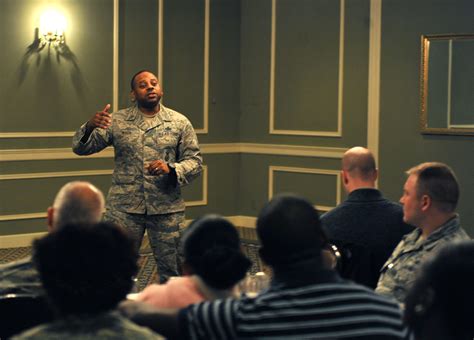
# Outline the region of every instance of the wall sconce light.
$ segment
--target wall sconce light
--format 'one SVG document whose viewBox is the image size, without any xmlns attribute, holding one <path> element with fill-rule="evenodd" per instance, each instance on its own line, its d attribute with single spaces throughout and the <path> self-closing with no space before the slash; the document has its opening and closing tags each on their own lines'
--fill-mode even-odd
<svg viewBox="0 0 474 340">
<path fill-rule="evenodd" d="M 65 39 L 64 33 L 66 26 L 66 19 L 62 14 L 57 11 L 53 10 L 47 10 L 41 15 L 40 20 L 40 25 L 39 29 L 41 44 L 44 45 L 48 44 L 52 44 L 56 46 L 64 43 Z"/>
</svg>

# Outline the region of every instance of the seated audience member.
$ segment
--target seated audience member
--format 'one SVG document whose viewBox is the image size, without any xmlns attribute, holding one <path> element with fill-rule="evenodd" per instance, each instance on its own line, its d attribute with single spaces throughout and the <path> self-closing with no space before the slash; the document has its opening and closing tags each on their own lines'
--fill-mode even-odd
<svg viewBox="0 0 474 340">
<path fill-rule="evenodd" d="M 132 239 L 122 228 L 110 223 L 102 223 L 95 225 L 69 224 L 33 243 L 34 252 L 33 259 L 38 271 L 48 299 L 58 315 L 58 319 L 51 323 L 37 326 L 20 334 L 16 339 L 102 339 L 106 338 L 121 339 L 162 339 L 162 337 L 143 327 L 138 326 L 120 315 L 115 309 L 118 303 L 125 298 L 133 284 L 132 278 L 137 270 L 137 252 Z"/>
<path fill-rule="evenodd" d="M 474 340 L 474 326 L 472 309 L 474 305 L 474 241 L 463 241 L 446 245 L 430 260 L 425 263 L 407 295 L 406 302 L 405 318 L 407 323 L 414 332 L 417 340 Z"/>
<path fill-rule="evenodd" d="M 192 222 L 185 232 L 182 240 L 184 257 L 183 272 L 185 276 L 171 279 L 165 284 L 154 284 L 146 287 L 144 291 L 138 295 L 137 300 L 149 303 L 157 307 L 184 307 L 193 303 L 239 295 L 235 285 L 245 276 L 252 263 L 242 252 L 238 232 L 232 224 L 222 217 L 215 215 L 207 215 Z"/>
<path fill-rule="evenodd" d="M 404 237 L 382 268 L 380 278 L 376 290 L 380 294 L 392 297 L 402 304 L 421 264 L 436 253 L 442 246 L 450 242 L 470 239 L 468 235 L 460 225 L 459 217 L 455 211 L 459 196 L 459 186 L 453 171 L 443 163 L 430 162 L 421 164 L 408 170 L 408 177 L 404 186 L 403 195 L 400 200 L 403 206 L 404 216 L 404 221 L 417 227 L 414 231 Z"/>
<path fill-rule="evenodd" d="M 339 271 L 341 276 L 374 289 L 377 284 L 381 268 L 403 236 L 412 231 L 413 227 L 403 222 L 403 211 L 401 205 L 390 201 L 383 196 L 382 192 L 375 188 L 378 172 L 373 154 L 368 149 L 361 147 L 354 147 L 346 151 L 342 159 L 342 175 L 343 185 L 348 196 L 345 201 L 332 210 L 322 215 L 321 221 L 330 241 L 338 247 L 342 255 Z"/>
<path fill-rule="evenodd" d="M 293 339 L 305 338 L 334 339 L 344 338 L 359 339 L 404 339 L 409 337 L 408 330 L 404 327 L 400 310 L 397 304 L 376 294 L 367 288 L 341 279 L 334 271 L 327 269 L 323 263 L 321 251 L 325 243 L 325 236 L 321 227 L 318 213 L 307 200 L 292 195 L 281 195 L 272 199 L 262 210 L 257 221 L 257 233 L 262 246 L 260 251 L 262 259 L 273 269 L 272 281 L 269 288 L 263 291 L 256 298 L 228 299 L 202 302 L 180 310 L 158 310 L 146 305 L 129 302 L 122 304 L 121 309 L 124 314 L 131 316 L 134 321 L 160 331 L 165 336 L 187 339 L 213 339 L 270 338 Z"/>
<path fill-rule="evenodd" d="M 57 194 L 53 204 L 47 211 L 47 224 L 49 232 L 57 229 L 68 223 L 96 223 L 100 221 L 104 207 L 104 197 L 101 191 L 89 182 L 75 181 L 63 186 Z M 0 266 L 0 295 L 13 294 L 24 294 L 36 296 L 43 295 L 43 291 L 38 274 L 33 265 L 31 256 L 17 261 Z"/>
</svg>

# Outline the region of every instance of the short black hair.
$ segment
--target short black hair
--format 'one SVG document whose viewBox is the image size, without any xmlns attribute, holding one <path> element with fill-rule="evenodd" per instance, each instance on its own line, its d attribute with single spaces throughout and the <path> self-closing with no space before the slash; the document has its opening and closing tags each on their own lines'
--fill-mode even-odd
<svg viewBox="0 0 474 340">
<path fill-rule="evenodd" d="M 61 315 L 74 315 L 86 313 L 94 314 L 110 310 L 116 307 L 119 302 L 124 299 L 133 286 L 133 277 L 137 271 L 137 261 L 138 255 L 132 239 L 122 228 L 112 223 L 103 222 L 96 224 L 67 224 L 43 238 L 35 241 L 33 245 L 33 258 L 48 298 Z"/>
<path fill-rule="evenodd" d="M 140 70 L 133 75 L 130 82 L 131 90 L 134 90 L 135 82 L 135 78 L 142 73 L 146 72 L 154 74 L 153 72 L 147 69 L 143 69 L 141 70 Z"/>
<path fill-rule="evenodd" d="M 413 285 L 409 291 L 406 298 L 405 319 L 408 325 L 415 331 L 415 335 L 420 339 L 424 329 L 428 328 L 432 331 L 433 324 L 429 322 L 435 320 L 436 324 L 445 334 L 441 335 L 457 340 L 474 338 L 474 326 L 471 309 L 474 304 L 474 296 L 473 292 L 474 282 L 474 241 L 453 242 L 445 246 L 432 258 L 424 263 Z"/>
<path fill-rule="evenodd" d="M 323 246 L 327 244 L 327 238 L 322 228 L 318 212 L 310 202 L 303 198 L 293 194 L 281 194 L 276 196 L 264 206 L 259 215 L 257 221 L 257 233 L 262 245 L 261 254 L 266 262 L 271 265 L 284 264 L 289 264 L 303 257 L 320 258 Z"/>
<path fill-rule="evenodd" d="M 186 230 L 182 242 L 185 261 L 194 271 L 198 275 L 210 286 L 217 289 L 226 289 L 231 287 L 243 279 L 251 265 L 251 261 L 242 253 L 239 235 L 233 224 L 221 216 L 208 214 L 201 217 L 193 221 Z"/>
</svg>

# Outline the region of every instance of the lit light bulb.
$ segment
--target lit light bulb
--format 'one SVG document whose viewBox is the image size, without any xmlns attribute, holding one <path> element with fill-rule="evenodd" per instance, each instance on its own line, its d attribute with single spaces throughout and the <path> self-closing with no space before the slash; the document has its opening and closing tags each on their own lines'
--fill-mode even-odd
<svg viewBox="0 0 474 340">
<path fill-rule="evenodd" d="M 66 20 L 64 16 L 56 10 L 51 9 L 44 12 L 43 13 L 40 18 L 40 32 L 41 38 L 44 43 L 52 43 L 59 44 L 63 42 L 64 37 L 64 33 L 66 26 Z"/>
</svg>

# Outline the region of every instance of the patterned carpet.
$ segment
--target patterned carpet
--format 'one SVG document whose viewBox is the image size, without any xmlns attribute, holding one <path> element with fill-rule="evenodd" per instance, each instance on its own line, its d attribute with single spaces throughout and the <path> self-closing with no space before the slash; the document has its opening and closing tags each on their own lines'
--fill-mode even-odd
<svg viewBox="0 0 474 340">
<path fill-rule="evenodd" d="M 156 265 L 146 237 L 145 237 L 140 250 L 140 256 L 138 261 L 139 267 L 137 278 L 136 291 L 140 291 L 149 284 L 158 282 L 158 275 Z M 258 252 L 259 244 L 254 240 L 248 240 L 242 239 L 242 245 L 243 251 L 252 262 L 252 266 L 250 270 L 251 274 L 255 274 L 255 273 L 263 270 L 263 265 L 259 257 Z M 31 247 L 20 247 L 16 248 L 8 248 L 0 249 L 0 264 L 11 262 L 25 257 L 31 255 Z"/>
</svg>

